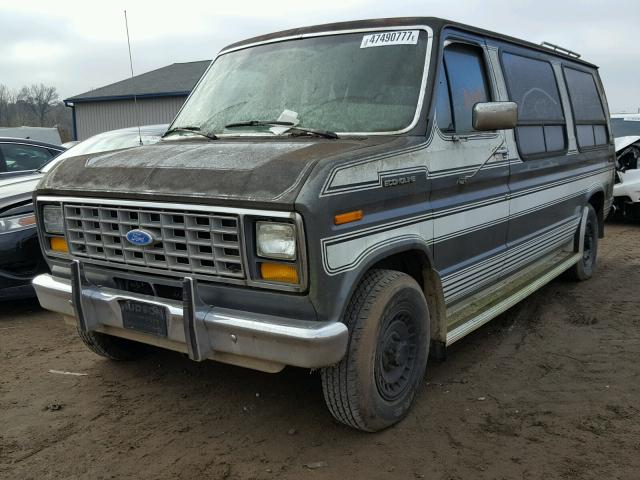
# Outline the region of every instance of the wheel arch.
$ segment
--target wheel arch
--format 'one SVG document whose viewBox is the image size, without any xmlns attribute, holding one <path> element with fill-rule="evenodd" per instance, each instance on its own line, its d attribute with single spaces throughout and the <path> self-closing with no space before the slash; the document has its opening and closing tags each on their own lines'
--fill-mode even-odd
<svg viewBox="0 0 640 480">
<path fill-rule="evenodd" d="M 372 269 L 386 269 L 400 271 L 414 278 L 420 286 L 426 298 L 430 316 L 430 333 L 432 342 L 446 344 L 446 309 L 440 276 L 434 267 L 432 253 L 426 244 L 418 242 L 407 242 L 385 250 L 368 259 L 363 265 L 351 287 L 348 298 L 351 298 L 357 286 L 368 271 Z"/>
<path fill-rule="evenodd" d="M 596 212 L 598 220 L 598 234 L 599 238 L 604 238 L 604 223 L 606 216 L 604 211 L 605 201 L 605 193 L 603 187 L 598 187 L 591 190 L 587 193 L 587 203 L 592 205 Z"/>
</svg>

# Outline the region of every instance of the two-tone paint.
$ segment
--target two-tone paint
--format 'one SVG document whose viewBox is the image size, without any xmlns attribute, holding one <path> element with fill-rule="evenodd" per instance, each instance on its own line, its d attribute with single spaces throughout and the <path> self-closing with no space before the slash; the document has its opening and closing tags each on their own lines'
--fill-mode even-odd
<svg viewBox="0 0 640 480">
<path fill-rule="evenodd" d="M 446 336 L 453 328 L 447 313 L 469 298 L 495 286 L 498 281 L 567 245 L 578 252 L 577 238 L 587 204 L 593 204 L 602 220 L 610 205 L 613 180 L 613 144 L 583 152 L 577 148 L 572 117 L 560 69 L 568 65 L 597 74 L 596 66 L 539 46 L 475 28 L 433 18 L 409 18 L 342 23 L 281 32 L 233 44 L 220 54 L 264 43 L 322 35 L 418 28 L 428 31 L 429 45 L 421 96 L 414 121 L 403 131 L 378 134 L 339 131 L 340 139 L 272 137 L 228 134 L 215 141 L 196 138 L 158 144 L 99 157 L 84 156 L 62 162 L 41 183 L 35 196 L 51 198 L 68 196 L 95 203 L 121 201 L 200 208 L 260 209 L 260 214 L 296 212 L 305 228 L 306 287 L 300 291 L 285 291 L 252 284 L 249 280 L 232 285 L 220 279 L 197 282 L 198 296 L 204 302 L 219 309 L 238 310 L 249 316 L 274 315 L 282 321 L 339 322 L 360 278 L 375 265 L 404 270 L 416 278 L 423 287 L 432 313 L 432 341 L 444 344 L 460 335 Z M 442 51 L 446 41 L 465 41 L 483 50 L 494 102 L 510 100 L 500 65 L 500 50 L 521 51 L 552 63 L 559 85 L 566 120 L 567 150 L 558 155 L 526 161 L 520 157 L 513 130 L 479 133 L 461 139 L 441 132 L 435 123 L 434 83 L 442 63 Z M 116 276 L 158 284 L 179 284 L 162 273 L 95 264 L 87 260 L 84 273 L 91 283 L 117 289 Z M 49 257 L 55 277 L 67 281 L 71 273 L 69 259 Z M 362 220 L 335 226 L 334 215 L 355 210 L 364 211 Z M 474 178 L 463 183 L 459 179 L 470 175 Z M 598 79 L 599 95 L 605 96 Z"/>
</svg>

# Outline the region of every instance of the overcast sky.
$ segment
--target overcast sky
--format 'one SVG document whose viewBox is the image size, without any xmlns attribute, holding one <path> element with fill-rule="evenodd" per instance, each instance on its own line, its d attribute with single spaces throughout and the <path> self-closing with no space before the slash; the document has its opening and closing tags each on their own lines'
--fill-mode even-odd
<svg viewBox="0 0 640 480">
<path fill-rule="evenodd" d="M 545 40 L 580 52 L 585 59 L 599 65 L 612 112 L 637 111 L 640 107 L 640 44 L 637 33 L 640 22 L 640 7 L 637 0 L 569 0 L 512 0 L 384 1 L 340 0 L 252 1 L 234 0 L 130 1 L 0 0 L 0 82 L 12 88 L 39 82 L 56 86 L 62 99 L 127 78 L 129 69 L 123 11 L 126 7 L 128 13 L 135 73 L 141 73 L 176 62 L 210 59 L 226 44 L 252 36 L 288 28 L 336 21 L 395 16 L 438 16 L 501 32 L 538 43 Z"/>
</svg>

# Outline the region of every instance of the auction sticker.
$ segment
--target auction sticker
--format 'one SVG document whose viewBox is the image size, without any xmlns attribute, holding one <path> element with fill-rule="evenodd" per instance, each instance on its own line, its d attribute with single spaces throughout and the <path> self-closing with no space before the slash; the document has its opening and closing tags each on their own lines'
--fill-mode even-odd
<svg viewBox="0 0 640 480">
<path fill-rule="evenodd" d="M 365 35 L 363 37 L 360 48 L 365 48 L 381 46 L 398 45 L 417 44 L 419 36 L 419 30 L 410 30 L 408 31 L 393 31 L 383 32 Z"/>
</svg>

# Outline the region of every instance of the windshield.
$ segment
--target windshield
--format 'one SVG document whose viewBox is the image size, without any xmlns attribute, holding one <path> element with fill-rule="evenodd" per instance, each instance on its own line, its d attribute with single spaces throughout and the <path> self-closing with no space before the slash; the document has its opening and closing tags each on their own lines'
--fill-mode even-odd
<svg viewBox="0 0 640 480">
<path fill-rule="evenodd" d="M 251 120 L 272 121 L 283 117 L 301 127 L 351 133 L 382 132 L 397 132 L 410 126 L 416 116 L 423 78 L 428 36 L 424 30 L 408 30 L 334 35 L 299 39 L 261 45 L 224 54 L 217 58 L 172 124 L 172 128 L 197 128 L 201 131 L 217 135 L 256 132 L 270 134 L 269 125 L 255 125 L 226 130 L 225 125 Z M 271 134 L 282 133 L 288 129 L 271 129 Z"/>
<path fill-rule="evenodd" d="M 96 135 L 75 145 L 56 157 L 55 159 L 43 167 L 40 171 L 47 172 L 63 159 L 76 156 L 134 147 L 140 145 L 141 138 L 143 145 L 147 145 L 157 143 L 160 139 L 160 135 L 146 135 L 143 133 L 140 137 L 137 132 L 120 133 L 108 132 Z"/>
</svg>

